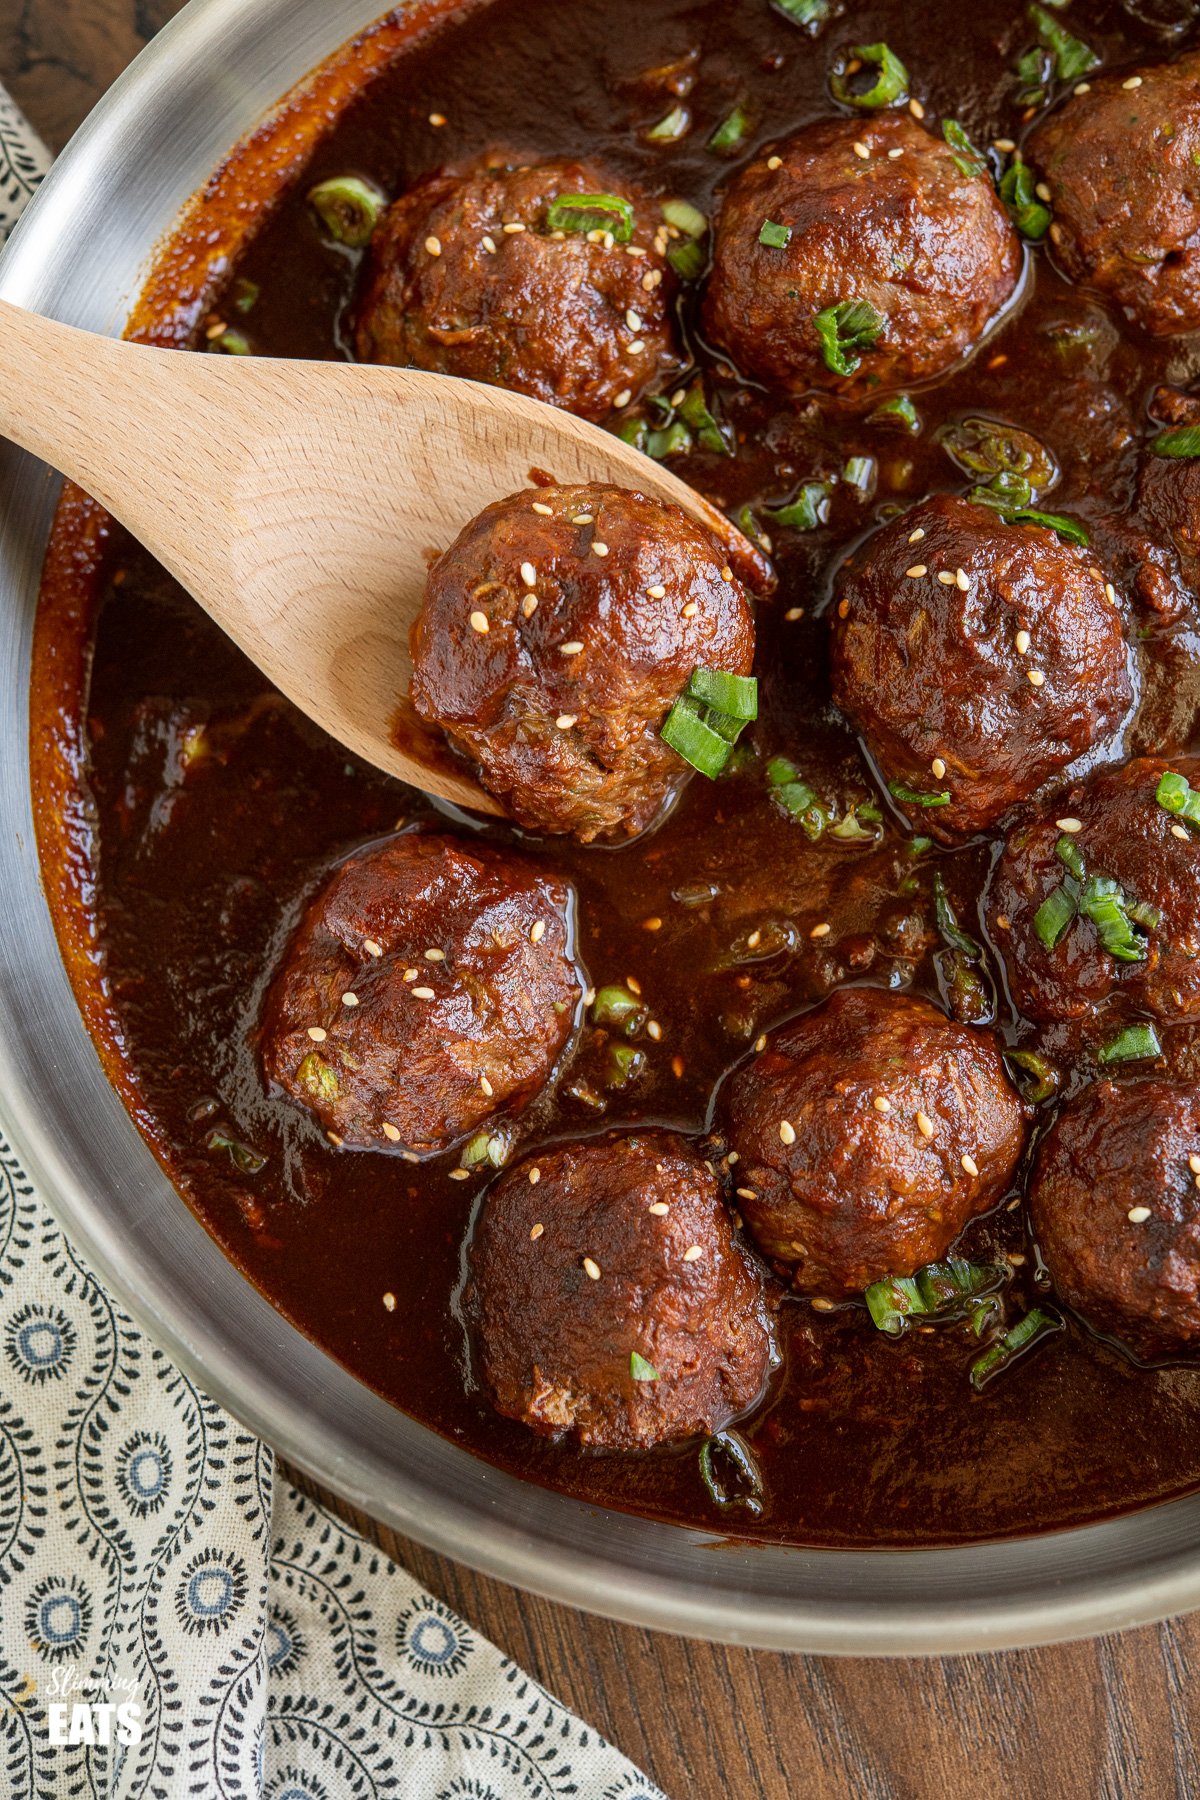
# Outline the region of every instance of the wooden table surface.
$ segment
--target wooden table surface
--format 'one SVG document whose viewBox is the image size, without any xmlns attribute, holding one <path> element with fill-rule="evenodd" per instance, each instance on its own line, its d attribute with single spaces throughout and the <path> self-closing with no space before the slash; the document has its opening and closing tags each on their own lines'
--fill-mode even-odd
<svg viewBox="0 0 1200 1800">
<path fill-rule="evenodd" d="M 917 1661 L 842 1660 L 730 1650 L 616 1625 L 523 1595 L 410 1543 L 339 1506 L 348 1518 L 636 1760 L 676 1800 L 933 1800 L 956 1794 L 978 1800 L 1187 1800 L 1200 1795 L 1200 1684 L 1192 1687 L 1192 1669 L 1200 1670 L 1200 1615 L 1112 1638 L 1043 1650 Z M 149 35 L 177 10 L 181 0 L 0 0 L 0 76 L 53 149 L 57 149 Z"/>
</svg>

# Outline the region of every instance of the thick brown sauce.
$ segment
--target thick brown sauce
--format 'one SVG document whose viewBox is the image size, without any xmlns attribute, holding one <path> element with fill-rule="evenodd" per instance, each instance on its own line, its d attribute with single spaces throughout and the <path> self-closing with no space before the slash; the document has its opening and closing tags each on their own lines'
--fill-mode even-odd
<svg viewBox="0 0 1200 1800">
<path fill-rule="evenodd" d="M 75 497 L 65 505 L 52 546 L 38 639 L 33 742 L 41 849 L 66 959 L 108 1069 L 182 1193 L 228 1253 L 286 1315 L 380 1393 L 434 1429 L 528 1479 L 664 1519 L 821 1546 L 943 1543 L 1062 1527 L 1200 1486 L 1200 1373 L 1138 1370 L 1075 1324 L 977 1397 L 965 1378 L 977 1346 L 959 1329 L 885 1342 L 858 1307 L 825 1315 L 785 1298 L 779 1321 L 785 1363 L 744 1432 L 763 1468 L 768 1506 L 761 1520 L 715 1514 L 700 1483 L 695 1450 L 632 1456 L 579 1453 L 496 1416 L 472 1384 L 454 1297 L 479 1181 L 451 1182 L 457 1154 L 417 1170 L 392 1155 L 337 1153 L 295 1108 L 266 1096 L 251 1042 L 263 988 L 299 908 L 334 859 L 429 806 L 346 756 L 282 701 L 150 560 Z M 230 161 L 166 248 L 135 324 L 140 334 L 177 342 L 212 316 L 234 318 L 263 353 L 341 356 L 356 259 L 324 243 L 302 197 L 310 179 L 353 169 L 395 193 L 428 168 L 498 142 L 524 154 L 591 152 L 652 189 L 706 206 L 731 165 L 703 145 L 736 100 L 748 101 L 757 125 L 747 150 L 828 111 L 824 72 L 840 45 L 886 38 L 907 64 L 931 121 L 957 116 L 978 143 L 1021 133 L 1012 67 L 1032 32 L 1010 0 L 852 6 L 814 41 L 761 0 L 609 0 L 602 8 L 547 0 L 500 0 L 369 34 Z M 585 1038 L 550 1097 L 519 1126 L 524 1144 L 637 1118 L 703 1129 L 714 1085 L 762 1027 L 847 980 L 907 983 L 937 995 L 929 949 L 911 957 L 914 916 L 930 922 L 932 869 L 940 867 L 970 930 L 993 847 L 913 858 L 894 818 L 878 851 L 811 843 L 765 799 L 761 765 L 713 785 L 697 778 L 658 834 L 622 852 L 541 847 L 578 885 L 581 954 L 595 983 L 635 976 L 664 1032 L 637 1087 L 597 1110 L 567 1090 L 596 1079 L 602 1056 Z M 1037 255 L 1020 306 L 969 368 L 918 398 L 926 429 L 914 439 L 708 376 L 742 452 L 675 465 L 724 507 L 789 497 L 799 479 L 836 472 L 856 452 L 879 458 L 879 488 L 869 501 L 841 486 L 826 530 L 779 537 L 780 592 L 759 610 L 760 752 L 790 754 L 825 798 L 839 805 L 873 791 L 859 750 L 827 701 L 825 594 L 837 558 L 892 505 L 961 484 L 934 431 L 943 420 L 980 411 L 1021 424 L 1053 447 L 1064 472 L 1051 504 L 1094 523 L 1127 503 L 1148 393 L 1164 378 L 1185 385 L 1200 371 L 1200 345 L 1138 341 Z M 1200 684 L 1196 639 L 1135 617 L 1146 696 L 1131 748 L 1187 742 Z M 1185 38 L 1158 27 L 1189 10 L 1073 0 L 1069 26 L 1115 65 L 1159 55 Z M 697 51 L 692 134 L 677 146 L 649 146 L 637 135 L 674 103 L 636 78 Z M 1018 1204 L 973 1227 L 967 1249 L 1015 1251 L 1013 1316 L 1041 1296 Z M 1112 1012 L 1081 1034 L 1008 1027 L 1088 1078 L 1089 1048 L 1114 1032 Z M 766 924 L 791 931 L 794 949 L 729 968 L 733 947 Z M 215 1123 L 268 1159 L 252 1176 L 204 1144 Z M 1095 327 L 1092 345 L 1065 363 L 1053 331 L 1078 322 Z M 234 269 L 261 289 L 244 321 L 228 302 Z M 1173 1066 L 1197 1072 L 1190 1032 L 1171 1033 Z M 697 906 L 674 897 L 707 882 L 717 897 Z M 200 725 L 205 754 L 187 761 L 188 733 Z"/>
</svg>

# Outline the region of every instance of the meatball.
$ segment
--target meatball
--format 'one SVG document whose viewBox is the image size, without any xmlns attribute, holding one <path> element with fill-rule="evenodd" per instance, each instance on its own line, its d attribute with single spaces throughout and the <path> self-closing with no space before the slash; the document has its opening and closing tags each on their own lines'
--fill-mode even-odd
<svg viewBox="0 0 1200 1800">
<path fill-rule="evenodd" d="M 766 1256 L 794 1265 L 794 1286 L 809 1292 L 858 1292 L 885 1275 L 906 1276 L 944 1255 L 969 1221 L 1004 1195 L 1022 1152 L 1025 1108 L 1005 1076 L 1000 1050 L 990 1034 L 953 1023 L 924 999 L 873 989 L 841 989 L 816 1009 L 771 1032 L 761 1053 L 735 1071 L 720 1095 L 719 1117 L 736 1156 L 737 1195 L 748 1228 Z"/>
<path fill-rule="evenodd" d="M 1139 597 L 1167 623 L 1177 619 L 1200 600 L 1200 460 L 1150 454 L 1143 460 L 1138 479 L 1136 515 L 1147 541 L 1135 583 Z"/>
<path fill-rule="evenodd" d="M 1200 786 L 1200 757 L 1140 758 L 1119 769 L 1100 772 L 1066 794 L 1045 817 L 1013 831 L 992 876 L 986 903 L 991 933 L 1004 958 L 1011 993 L 1019 1009 L 1034 1020 L 1050 1021 L 1081 1017 L 1115 993 L 1168 1023 L 1200 1019 L 1200 838 L 1155 802 L 1158 782 L 1167 766 Z M 1087 877 L 1105 877 L 1121 886 L 1124 906 L 1137 908 L 1134 938 L 1143 953 L 1140 960 L 1123 960 L 1104 947 L 1098 927 L 1083 912 L 1073 917 L 1051 949 L 1034 923 L 1044 902 L 1074 881 L 1057 848 L 1066 836 Z M 1073 828 L 1064 834 L 1063 819 Z"/>
<path fill-rule="evenodd" d="M 1023 260 L 1018 240 L 988 178 L 964 175 L 949 147 L 923 130 L 906 114 L 890 112 L 870 118 L 830 119 L 811 125 L 749 164 L 729 185 L 716 226 L 713 265 L 704 302 L 707 331 L 747 375 L 796 391 L 819 387 L 877 395 L 883 387 L 900 387 L 944 374 L 977 342 L 1015 290 Z M 832 366 L 815 321 L 827 308 L 863 300 L 883 318 L 876 341 L 849 347 L 846 373 Z M 762 240 L 765 221 L 791 233 L 783 246 Z"/>
<path fill-rule="evenodd" d="M 498 1410 L 544 1434 L 569 1433 L 584 1444 L 620 1449 L 639 1448 L 718 1430 L 757 1399 L 773 1363 L 773 1346 L 760 1265 L 737 1243 L 716 1177 L 687 1141 L 672 1132 L 651 1130 L 616 1134 L 550 1149 L 513 1167 L 487 1193 L 472 1240 L 466 1310 L 475 1332 L 482 1378 Z"/>
<path fill-rule="evenodd" d="M 894 795 L 910 819 L 946 843 L 987 829 L 1083 753 L 1113 738 L 1131 710 L 1133 688 L 1121 617 L 1090 554 L 1043 527 L 1005 523 L 992 508 L 942 494 L 924 503 L 875 533 L 842 570 L 834 619 L 833 684 L 835 698 L 865 739 Z"/>
<path fill-rule="evenodd" d="M 1160 1361 L 1194 1349 L 1200 1338 L 1200 1195 L 1193 1170 L 1200 1152 L 1200 1088 L 1160 1079 L 1141 1079 L 1119 1084 L 1104 1079 L 1086 1089 L 1063 1109 L 1041 1147 L 1031 1190 L 1031 1213 L 1038 1244 L 1059 1296 L 1100 1333 L 1116 1338 L 1142 1361 Z"/>
<path fill-rule="evenodd" d="M 600 166 L 570 159 L 514 168 L 489 155 L 460 172 L 440 171 L 425 178 L 388 208 L 375 232 L 357 313 L 356 344 L 359 360 L 442 372 L 520 391 L 598 422 L 679 364 L 673 319 L 675 280 L 665 258 L 666 241 L 659 203 L 626 187 Z M 634 208 L 630 240 L 615 242 L 613 232 L 550 231 L 547 213 L 557 198 L 575 195 L 610 196 Z"/>
<path fill-rule="evenodd" d="M 479 781 L 524 828 L 543 833 L 571 833 L 583 841 L 633 835 L 652 820 L 687 774 L 687 766 L 659 735 L 665 718 L 698 667 L 744 675 L 752 668 L 755 638 L 749 599 L 713 540 L 678 508 L 633 491 L 596 484 L 527 490 L 491 505 L 467 526 L 431 569 L 421 614 L 412 630 L 412 701 L 419 716 L 443 727 L 452 745 L 474 764 Z"/>
<path fill-rule="evenodd" d="M 1070 277 L 1090 283 L 1144 330 L 1159 336 L 1200 330 L 1200 50 L 1193 50 L 1173 63 L 1141 69 L 1139 86 L 1131 90 L 1128 71 L 1090 79 L 1087 94 L 1073 96 L 1042 123 L 1029 139 L 1028 156 L 1050 188 L 1055 218 L 1050 237 Z"/>
<path fill-rule="evenodd" d="M 420 1153 L 439 1151 L 501 1111 L 518 1112 L 545 1085 L 572 1031 L 582 983 L 571 958 L 574 898 L 569 885 L 487 845 L 471 846 L 439 834 L 410 831 L 358 851 L 337 868 L 307 909 L 267 994 L 260 1041 L 266 1078 L 313 1113 L 335 1143 Z"/>
</svg>

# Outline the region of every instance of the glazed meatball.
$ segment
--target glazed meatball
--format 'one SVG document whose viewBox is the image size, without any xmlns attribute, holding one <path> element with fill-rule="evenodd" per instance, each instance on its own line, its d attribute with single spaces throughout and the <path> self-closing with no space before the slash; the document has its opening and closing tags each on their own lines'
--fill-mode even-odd
<svg viewBox="0 0 1200 1800">
<path fill-rule="evenodd" d="M 986 902 L 991 933 L 1004 958 L 1013 999 L 1025 1015 L 1043 1022 L 1080 1017 L 1115 993 L 1168 1023 L 1200 1019 L 1200 838 L 1156 803 L 1157 782 L 1168 766 L 1200 786 L 1200 757 L 1138 759 L 1122 768 L 1101 772 L 1066 794 L 1045 817 L 1013 831 L 992 877 Z M 1133 935 L 1143 954 L 1140 960 L 1123 960 L 1104 947 L 1097 924 L 1077 913 L 1051 949 L 1035 924 L 1041 906 L 1071 878 L 1057 847 L 1066 836 L 1087 875 L 1118 882 L 1126 904 L 1143 913 Z"/>
<path fill-rule="evenodd" d="M 1149 454 L 1143 460 L 1138 479 L 1136 518 L 1147 539 L 1136 580 L 1138 596 L 1167 622 L 1177 619 L 1200 600 L 1200 460 Z"/>
<path fill-rule="evenodd" d="M 713 265 L 704 305 L 707 330 L 744 373 L 797 392 L 817 387 L 872 393 L 944 374 L 979 340 L 1016 288 L 1023 257 L 1013 229 L 988 179 L 963 175 L 948 145 L 931 137 L 906 114 L 884 113 L 870 119 L 829 119 L 810 126 L 756 159 L 730 183 L 717 221 Z M 829 365 L 815 319 L 829 308 L 853 301 L 867 301 L 885 321 L 875 341 L 851 351 L 859 366 L 845 375 Z M 783 247 L 761 241 L 765 221 L 791 232 Z"/>
<path fill-rule="evenodd" d="M 1141 69 L 1139 87 L 1129 89 L 1129 71 L 1090 79 L 1088 93 L 1072 97 L 1033 132 L 1027 155 L 1050 188 L 1053 209 L 1052 242 L 1071 278 L 1090 283 L 1150 334 L 1171 335 L 1200 330 L 1200 51 L 1192 51 L 1173 63 Z"/>
<path fill-rule="evenodd" d="M 1115 736 L 1131 709 L 1133 689 L 1121 617 L 1090 554 L 1043 527 L 1006 523 L 988 507 L 945 495 L 929 500 L 875 533 L 840 574 L 834 620 L 833 683 L 835 698 L 865 739 L 898 803 L 921 828 L 948 843 L 987 829 L 1083 753 Z"/>
<path fill-rule="evenodd" d="M 698 667 L 746 675 L 752 667 L 755 637 L 750 601 L 715 543 L 678 508 L 630 490 L 596 485 L 534 488 L 495 503 L 472 521 L 433 566 L 412 640 L 412 702 L 421 718 L 439 725 L 515 821 L 533 832 L 573 834 L 583 841 L 634 835 L 654 818 L 687 774 L 687 766 L 659 735 L 663 721 Z"/>
<path fill-rule="evenodd" d="M 1159 1079 L 1141 1079 L 1118 1085 L 1105 1079 L 1086 1089 L 1064 1108 L 1042 1145 L 1031 1190 L 1032 1221 L 1041 1252 L 1060 1297 L 1098 1331 L 1116 1339 L 1143 1361 L 1161 1361 L 1194 1350 L 1200 1338 L 1200 1197 L 1192 1167 L 1200 1153 L 1200 1088 Z"/>
<path fill-rule="evenodd" d="M 660 204 L 627 188 L 601 167 L 570 159 L 514 168 L 488 156 L 459 173 L 444 171 L 426 177 L 388 209 L 375 232 L 357 315 L 356 342 L 359 360 L 441 372 L 520 391 L 598 422 L 679 364 L 673 320 L 674 279 L 666 258 Z M 558 197 L 609 194 L 632 205 L 635 223 L 628 243 L 601 232 L 550 231 L 547 212 Z"/>
<path fill-rule="evenodd" d="M 736 1241 L 716 1177 L 686 1140 L 667 1131 L 636 1131 L 557 1147 L 515 1166 L 496 1183 L 484 1200 L 471 1247 L 466 1309 L 474 1329 L 482 1378 L 498 1411 L 544 1434 L 569 1433 L 581 1443 L 613 1449 L 641 1448 L 718 1430 L 757 1399 L 774 1359 L 761 1267 Z"/>
<path fill-rule="evenodd" d="M 412 830 L 355 853 L 337 868 L 305 912 L 267 995 L 262 1028 L 263 1063 L 268 1080 L 312 1112 L 336 1144 L 427 1153 L 443 1149 L 501 1111 L 518 1112 L 545 1085 L 572 1031 L 582 983 L 571 958 L 573 895 L 567 884 L 487 845 L 471 846 L 440 834 Z"/>
<path fill-rule="evenodd" d="M 953 1023 L 924 999 L 873 989 L 841 989 L 819 1007 L 768 1034 L 765 1048 L 731 1076 L 720 1096 L 719 1115 L 730 1146 L 736 1153 L 737 1196 L 748 1228 L 765 1255 L 794 1266 L 794 1286 L 808 1292 L 858 1292 L 887 1275 L 904 1276 L 944 1256 L 970 1219 L 994 1205 L 1006 1191 L 1023 1148 L 1024 1108 L 1004 1073 L 1000 1051 L 990 1034 Z"/>
</svg>

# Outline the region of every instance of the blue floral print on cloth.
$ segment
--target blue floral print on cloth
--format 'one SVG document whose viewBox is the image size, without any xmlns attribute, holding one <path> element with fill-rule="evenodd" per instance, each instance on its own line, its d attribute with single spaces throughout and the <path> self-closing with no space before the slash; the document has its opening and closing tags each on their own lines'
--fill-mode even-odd
<svg viewBox="0 0 1200 1800">
<path fill-rule="evenodd" d="M 625 1758 L 368 1542 L 292 1488 L 274 1486 L 272 1451 L 234 1422 L 144 1338 L 78 1258 L 0 1139 L 0 1800 L 521 1800 L 665 1800 Z M 45 166 L 45 152 L 0 88 L 0 241 L 29 197 Z"/>
</svg>

